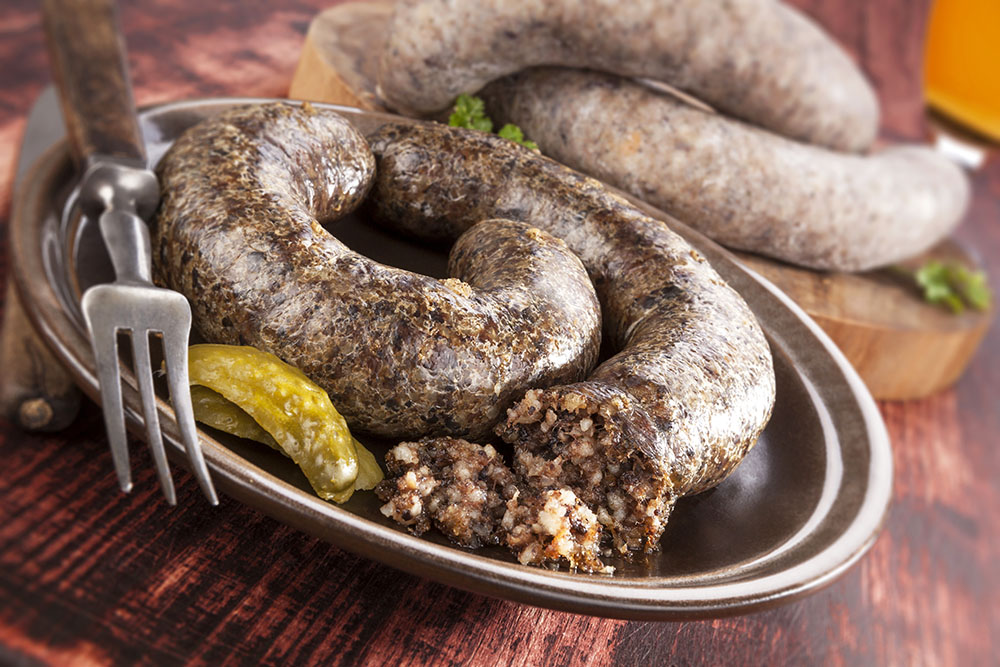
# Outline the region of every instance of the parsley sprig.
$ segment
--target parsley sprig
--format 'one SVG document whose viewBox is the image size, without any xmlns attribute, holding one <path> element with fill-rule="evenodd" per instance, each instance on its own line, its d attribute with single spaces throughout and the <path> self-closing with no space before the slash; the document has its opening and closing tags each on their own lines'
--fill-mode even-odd
<svg viewBox="0 0 1000 667">
<path fill-rule="evenodd" d="M 523 145 L 531 150 L 536 151 L 540 150 L 538 146 L 534 141 L 525 138 L 523 132 L 519 126 L 509 123 L 501 127 L 497 134 L 502 137 Z"/>
<path fill-rule="evenodd" d="M 466 94 L 462 94 L 456 99 L 453 111 L 449 118 L 449 125 L 464 128 L 482 131 L 487 133 L 492 132 L 493 124 L 491 120 L 485 113 L 484 101 L 480 98 Z"/>
<path fill-rule="evenodd" d="M 988 310 L 992 300 L 992 293 L 983 271 L 975 271 L 958 262 L 950 261 L 930 260 L 911 274 L 915 282 L 922 290 L 924 298 L 928 303 L 945 305 L 955 314 L 961 314 L 968 307 L 981 311 Z"/>
<path fill-rule="evenodd" d="M 483 99 L 466 94 L 462 94 L 457 98 L 448 122 L 452 126 L 477 130 L 489 133 L 493 128 L 493 122 L 486 114 Z M 520 144 L 534 151 L 539 151 L 538 145 L 534 142 L 525 138 L 522 130 L 516 125 L 508 123 L 501 127 L 496 135 Z"/>
</svg>

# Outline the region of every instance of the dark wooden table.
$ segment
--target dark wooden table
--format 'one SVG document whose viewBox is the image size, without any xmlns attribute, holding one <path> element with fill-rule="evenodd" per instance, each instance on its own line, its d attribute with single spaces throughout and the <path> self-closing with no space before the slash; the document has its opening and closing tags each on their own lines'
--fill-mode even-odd
<svg viewBox="0 0 1000 667">
<path fill-rule="evenodd" d="M 954 389 L 926 400 L 881 405 L 893 441 L 896 472 L 893 509 L 881 538 L 861 563 L 827 589 L 797 603 L 750 616 L 689 623 L 640 623 L 576 616 L 481 597 L 397 572 L 306 536 L 225 498 L 217 510 L 207 507 L 189 475 L 177 470 L 179 506 L 174 510 L 163 502 L 148 460 L 139 457 L 135 492 L 126 497 L 118 492 L 98 410 L 89 403 L 65 434 L 29 436 L 0 420 L 0 663 L 103 664 L 202 662 L 400 662 L 689 664 L 695 662 L 881 664 L 983 664 L 997 660 L 993 637 L 1000 636 L 1000 566 L 1000 502 L 1000 329 L 994 327 L 966 375 Z M 283 95 L 287 89 L 308 23 L 330 0 L 211 2 L 188 0 L 151 0 L 125 4 L 123 19 L 140 104 L 205 95 Z M 885 109 L 884 134 L 895 137 L 919 137 L 922 129 L 918 106 L 919 40 L 929 0 L 841 3 L 797 2 L 820 19 L 856 54 L 879 88 Z M 0 216 L 7 223 L 14 164 L 27 110 L 49 77 L 35 2 L 8 0 L 0 8 Z M 975 201 L 961 236 L 973 242 L 988 263 L 995 292 L 1000 272 L 1000 161 L 975 176 Z"/>
</svg>

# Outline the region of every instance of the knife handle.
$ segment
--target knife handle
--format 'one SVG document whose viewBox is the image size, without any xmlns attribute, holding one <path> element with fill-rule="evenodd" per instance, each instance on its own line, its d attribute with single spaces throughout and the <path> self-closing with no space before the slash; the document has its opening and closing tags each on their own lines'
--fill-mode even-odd
<svg viewBox="0 0 1000 667">
<path fill-rule="evenodd" d="M 145 150 L 135 111 L 134 99 L 128 74 L 125 44 L 118 27 L 117 9 L 113 0 L 43 0 L 42 13 L 53 72 L 73 155 L 81 169 L 100 155 L 145 163 Z"/>
</svg>

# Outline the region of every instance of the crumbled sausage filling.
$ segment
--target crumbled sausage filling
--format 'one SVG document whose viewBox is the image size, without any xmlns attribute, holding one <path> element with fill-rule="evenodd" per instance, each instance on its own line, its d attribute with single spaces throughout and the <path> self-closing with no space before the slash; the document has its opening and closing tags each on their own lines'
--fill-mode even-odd
<svg viewBox="0 0 1000 667">
<path fill-rule="evenodd" d="M 655 550 L 673 504 L 666 474 L 626 439 L 608 415 L 621 408 L 567 389 L 531 390 L 508 414 L 507 422 L 497 430 L 514 448 L 512 473 L 495 449 L 454 438 L 433 438 L 414 443 L 401 443 L 387 455 L 388 478 L 375 490 L 385 503 L 381 512 L 419 535 L 433 525 L 460 545 L 471 547 L 505 543 L 522 563 L 553 566 L 563 565 L 589 572 L 610 572 L 600 559 L 602 541 L 620 553 Z"/>
<path fill-rule="evenodd" d="M 501 430 L 503 438 L 515 446 L 514 469 L 518 476 L 531 489 L 569 488 L 592 509 L 600 523 L 607 529 L 614 547 L 621 552 L 632 550 L 655 551 L 673 503 L 666 477 L 649 459 L 631 445 L 608 417 L 607 405 L 571 390 L 530 390 L 522 401 L 509 411 L 507 423 Z"/>
<path fill-rule="evenodd" d="M 399 444 L 386 455 L 388 477 L 376 487 L 376 493 L 384 503 L 380 512 L 419 535 L 434 526 L 459 545 L 471 548 L 506 543 L 521 563 L 557 567 L 561 564 L 587 572 L 611 573 L 613 569 L 604 565 L 599 558 L 603 529 L 595 514 L 570 489 L 554 489 L 537 492 L 527 488 L 519 489 L 513 474 L 491 445 L 480 446 L 457 438 L 441 437 Z"/>
<path fill-rule="evenodd" d="M 568 489 L 554 489 L 535 494 L 519 495 L 507 502 L 507 510 L 502 521 L 502 527 L 506 535 L 506 544 L 516 555 L 519 563 L 556 567 L 561 563 L 566 563 L 570 568 L 595 573 L 612 573 L 614 568 L 603 564 L 600 559 L 600 545 L 602 528 L 594 513 Z"/>
<path fill-rule="evenodd" d="M 376 488 L 376 494 L 385 503 L 381 509 L 382 514 L 407 527 L 412 532 L 419 535 L 427 531 L 432 525 L 458 544 L 473 548 L 502 543 L 501 521 L 507 509 L 507 501 L 517 496 L 513 475 L 493 446 L 480 446 L 457 438 L 443 437 L 414 442 L 401 443 L 387 453 L 386 462 L 388 476 Z"/>
</svg>

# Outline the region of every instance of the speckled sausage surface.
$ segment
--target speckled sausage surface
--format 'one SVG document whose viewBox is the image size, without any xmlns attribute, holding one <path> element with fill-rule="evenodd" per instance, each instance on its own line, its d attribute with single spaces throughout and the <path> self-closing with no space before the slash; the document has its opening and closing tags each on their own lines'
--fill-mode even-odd
<svg viewBox="0 0 1000 667">
<path fill-rule="evenodd" d="M 865 156 L 844 154 L 782 138 L 736 120 L 698 110 L 669 96 L 614 75 L 558 68 L 537 68 L 497 81 L 482 92 L 489 114 L 499 122 L 515 122 L 551 157 L 620 188 L 664 210 L 721 243 L 815 269 L 859 271 L 893 263 L 922 252 L 947 235 L 961 220 L 969 201 L 969 186 L 964 172 L 941 153 L 924 146 L 896 146 Z"/>
<path fill-rule="evenodd" d="M 601 365 L 584 381 L 527 393 L 500 427 L 501 437 L 515 445 L 515 471 L 534 489 L 567 487 L 593 509 L 620 549 L 654 548 L 675 498 L 708 489 L 728 475 L 751 447 L 768 421 L 774 401 L 775 381 L 768 343 L 747 304 L 686 241 L 594 180 L 497 136 L 438 125 L 385 125 L 368 137 L 378 165 L 371 201 L 380 220 L 412 234 L 434 238 L 455 237 L 480 218 L 496 216 L 532 221 L 566 242 L 585 264 L 601 301 L 606 336 L 617 353 Z"/>
<path fill-rule="evenodd" d="M 775 0 L 629 0 L 427 0 L 399 0 L 377 74 L 380 94 L 391 105 L 407 113 L 429 113 L 447 108 L 458 94 L 475 92 L 491 80 L 534 65 L 560 65 L 587 68 L 662 81 L 695 95 L 719 110 L 792 138 L 847 151 L 865 150 L 876 136 L 879 111 L 874 91 L 844 51 L 807 17 Z"/>
<path fill-rule="evenodd" d="M 164 195 L 154 226 L 153 248 L 157 280 L 190 298 L 196 327 L 209 341 L 255 345 L 296 366 L 324 388 L 353 429 L 393 437 L 414 437 L 427 434 L 483 435 L 527 388 L 581 379 L 595 363 L 600 343 L 600 314 L 594 290 L 580 261 L 557 239 L 523 222 L 484 219 L 460 238 L 449 256 L 452 279 L 441 281 L 377 263 L 348 249 L 320 225 L 354 208 L 369 190 L 375 162 L 363 137 L 334 112 L 274 104 L 236 109 L 192 128 L 175 143 L 158 168 Z"/>
</svg>

